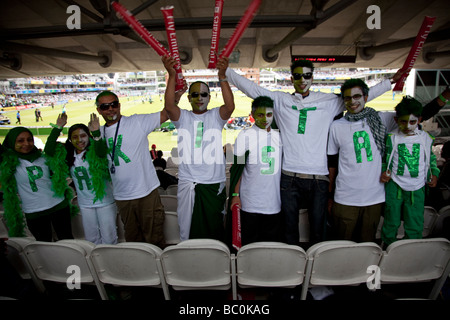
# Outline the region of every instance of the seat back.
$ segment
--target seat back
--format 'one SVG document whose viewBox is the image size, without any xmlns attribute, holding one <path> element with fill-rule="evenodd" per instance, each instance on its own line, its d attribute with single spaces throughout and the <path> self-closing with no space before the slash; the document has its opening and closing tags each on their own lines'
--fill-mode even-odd
<svg viewBox="0 0 450 320">
<path fill-rule="evenodd" d="M 376 244 L 371 242 L 361 243 L 355 243 L 351 241 L 325 241 L 310 247 L 307 251 L 308 259 L 305 283 L 302 289 L 302 299 L 306 299 L 308 287 L 317 286 L 324 286 L 355 285 L 367 282 L 369 277 L 367 271 L 369 266 L 378 265 L 382 255 L 382 248 Z"/>
<path fill-rule="evenodd" d="M 162 251 L 159 247 L 151 244 L 138 242 L 125 242 L 114 245 L 99 244 L 92 251 L 89 257 L 100 282 L 103 284 L 109 284 L 121 286 L 142 286 L 163 287 L 164 294 L 166 299 L 170 299 L 163 275 L 160 259 Z"/>
<path fill-rule="evenodd" d="M 428 239 L 407 239 L 397 241 L 388 246 L 382 257 L 380 264 L 381 274 L 381 281 L 385 283 L 414 282 L 432 280 L 440 277 L 449 261 L 450 257 L 450 241 L 443 238 L 432 238 Z"/>
<path fill-rule="evenodd" d="M 254 286 L 263 287 L 293 287 L 303 283 L 307 258 L 306 253 L 301 247 L 277 242 L 258 242 L 243 246 L 238 252 L 236 256 L 236 262 L 237 266 L 236 271 L 238 285 L 242 287 Z"/>
<path fill-rule="evenodd" d="M 36 241 L 35 238 L 27 237 L 10 237 L 6 242 L 7 247 L 6 256 L 7 260 L 23 279 L 32 279 L 32 274 L 25 256 L 23 250 L 26 245 L 32 242 Z"/>
<path fill-rule="evenodd" d="M 171 286 L 176 290 L 193 290 L 197 289 L 210 290 L 228 290 L 231 286 L 231 256 L 228 247 L 223 243 L 219 241 L 211 239 L 193 239 L 181 242 L 174 246 L 170 246 L 165 248 L 162 254 L 161 258 L 167 284 Z"/>
<path fill-rule="evenodd" d="M 177 212 L 177 196 L 175 195 L 160 195 L 161 201 L 164 207 L 164 210 L 167 211 Z"/>
<path fill-rule="evenodd" d="M 166 210 L 165 213 L 164 228 L 164 232 L 165 242 L 167 245 L 178 244 L 180 241 L 180 231 L 178 221 L 178 217 L 177 212 L 169 211 Z"/>
<path fill-rule="evenodd" d="M 79 240 L 74 241 L 68 240 L 64 240 L 56 242 L 47 242 L 35 241 L 28 244 L 24 247 L 24 252 L 30 265 L 39 279 L 61 283 L 65 283 L 69 277 L 68 266 L 78 266 L 80 269 L 80 283 L 94 283 L 94 277 L 91 268 L 87 261 L 87 257 L 90 252 L 88 248 L 94 245 L 87 241 Z"/>
<path fill-rule="evenodd" d="M 178 189 L 178 185 L 174 184 L 176 185 L 169 185 L 166 190 L 166 194 L 169 195 L 175 195 L 176 197 Z"/>
<path fill-rule="evenodd" d="M 444 220 L 446 219 L 450 219 L 450 205 L 441 208 L 438 213 L 438 215 L 432 229 L 431 234 L 435 237 L 445 237 L 444 232 Z"/>
<path fill-rule="evenodd" d="M 436 299 L 450 272 L 450 241 L 444 238 L 431 238 L 427 239 L 407 239 L 397 241 L 388 246 L 382 257 L 379 265 L 381 274 L 381 283 L 409 283 L 436 280 L 429 297 L 431 299 Z"/>
</svg>

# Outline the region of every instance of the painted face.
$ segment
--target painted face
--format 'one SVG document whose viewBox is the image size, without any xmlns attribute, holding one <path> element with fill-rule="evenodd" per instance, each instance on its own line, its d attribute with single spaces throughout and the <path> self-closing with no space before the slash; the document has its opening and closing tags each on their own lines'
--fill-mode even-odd
<svg viewBox="0 0 450 320">
<path fill-rule="evenodd" d="M 313 77 L 312 76 L 312 72 L 311 68 L 305 67 L 299 67 L 295 68 L 293 73 L 291 77 L 291 81 L 292 81 L 296 90 L 296 92 L 303 94 L 308 92 L 312 84 Z"/>
<path fill-rule="evenodd" d="M 202 113 L 206 111 L 208 105 L 210 100 L 210 96 L 208 88 L 205 84 L 201 83 L 196 83 L 191 86 L 189 95 L 188 97 L 194 113 Z"/>
<path fill-rule="evenodd" d="M 361 112 L 363 109 L 368 98 L 364 96 L 362 89 L 358 87 L 355 87 L 350 89 L 346 89 L 344 92 L 344 100 L 345 106 L 348 112 L 355 114 Z"/>
<path fill-rule="evenodd" d="M 252 115 L 255 120 L 255 125 L 262 129 L 268 129 L 271 125 L 273 121 L 273 108 L 261 107 L 259 107 L 255 109 L 255 110 L 252 114 Z"/>
<path fill-rule="evenodd" d="M 34 146 L 34 140 L 32 136 L 29 132 L 21 132 L 17 137 L 15 143 L 14 150 L 19 153 L 26 154 L 30 153 L 33 150 Z"/>
<path fill-rule="evenodd" d="M 80 153 L 85 150 L 88 145 L 89 141 L 89 137 L 87 133 L 83 130 L 79 128 L 73 131 L 71 137 L 71 141 L 77 153 Z"/>
<path fill-rule="evenodd" d="M 397 120 L 400 131 L 406 135 L 413 135 L 415 130 L 417 129 L 419 122 L 419 118 L 412 114 L 410 115 L 405 115 L 398 118 Z"/>
<path fill-rule="evenodd" d="M 114 102 L 118 100 L 112 95 L 102 96 L 98 101 L 98 105 L 97 110 L 98 111 L 100 115 L 102 115 L 107 124 L 113 124 L 118 121 L 119 118 L 121 114 L 120 113 L 120 103 L 116 102 Z"/>
</svg>

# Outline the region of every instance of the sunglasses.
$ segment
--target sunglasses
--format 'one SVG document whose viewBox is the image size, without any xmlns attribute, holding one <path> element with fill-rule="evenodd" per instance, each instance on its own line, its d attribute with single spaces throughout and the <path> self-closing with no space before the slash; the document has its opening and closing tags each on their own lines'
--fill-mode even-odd
<svg viewBox="0 0 450 320">
<path fill-rule="evenodd" d="M 344 101 L 350 101 L 351 99 L 358 100 L 363 96 L 360 94 L 356 94 L 352 96 L 346 96 L 344 97 Z"/>
<path fill-rule="evenodd" d="M 115 101 L 108 103 L 104 103 L 99 106 L 100 109 L 104 111 L 109 109 L 110 107 L 117 108 L 118 108 L 119 104 L 119 101 Z"/>
<path fill-rule="evenodd" d="M 205 92 L 200 93 L 196 92 L 193 92 L 190 94 L 192 98 L 196 98 L 200 96 L 198 95 L 200 95 L 205 98 L 208 97 L 209 93 Z"/>
<path fill-rule="evenodd" d="M 304 74 L 294 73 L 293 76 L 294 80 L 300 80 L 302 77 L 306 80 L 308 80 L 312 78 L 312 72 L 308 72 L 310 73 L 302 73 Z"/>
</svg>

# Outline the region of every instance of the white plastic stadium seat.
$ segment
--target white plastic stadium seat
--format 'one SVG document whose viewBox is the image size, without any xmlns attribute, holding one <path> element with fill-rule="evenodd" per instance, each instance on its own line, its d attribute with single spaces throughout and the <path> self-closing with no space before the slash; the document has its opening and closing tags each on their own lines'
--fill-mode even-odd
<svg viewBox="0 0 450 320">
<path fill-rule="evenodd" d="M 100 293 L 104 289 L 102 284 L 109 284 L 119 286 L 145 286 L 162 288 L 163 293 L 166 300 L 170 300 L 169 290 L 165 282 L 160 260 L 160 256 L 162 252 L 160 248 L 152 244 L 137 242 L 125 242 L 114 245 L 99 244 L 92 251 L 90 255 L 90 259 L 99 280 L 98 287 Z"/>
<path fill-rule="evenodd" d="M 223 243 L 219 241 L 211 239 L 191 239 L 179 243 L 179 244 L 165 248 L 162 254 L 162 262 L 167 284 L 176 290 L 228 290 L 232 287 L 233 298 L 236 299 L 236 290 L 235 283 L 233 282 L 235 270 L 232 263 L 232 256 L 227 246 Z"/>
<path fill-rule="evenodd" d="M 238 285 L 243 288 L 252 286 L 259 287 L 293 287 L 303 284 L 307 259 L 306 253 L 301 247 L 277 242 L 257 242 L 243 246 L 238 252 L 236 256 L 236 262 L 237 266 L 236 271 Z"/>
<path fill-rule="evenodd" d="M 430 299 L 436 299 L 442 287 L 450 272 L 450 241 L 444 238 L 431 238 L 427 239 L 411 239 L 399 240 L 388 246 L 382 257 L 379 265 L 381 273 L 381 283 L 410 283 L 436 280 L 435 284 L 429 296 Z"/>
<path fill-rule="evenodd" d="M 308 288 L 315 286 L 329 286 L 356 285 L 367 282 L 369 275 L 367 272 L 369 266 L 377 266 L 382 255 L 382 248 L 373 242 L 358 243 L 343 240 L 341 241 L 325 241 L 311 246 L 307 251 L 308 259 L 305 282 L 302 289 L 301 299 L 305 301 L 307 294 Z"/>
</svg>

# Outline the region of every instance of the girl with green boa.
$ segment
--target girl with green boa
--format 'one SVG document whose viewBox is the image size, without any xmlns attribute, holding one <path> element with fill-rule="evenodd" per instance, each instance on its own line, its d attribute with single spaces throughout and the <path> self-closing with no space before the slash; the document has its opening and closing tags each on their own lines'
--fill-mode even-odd
<svg viewBox="0 0 450 320">
<path fill-rule="evenodd" d="M 111 180 L 109 173 L 107 155 L 108 149 L 104 140 L 100 138 L 100 124 L 99 119 L 95 114 L 91 114 L 91 120 L 87 126 L 83 124 L 76 124 L 71 126 L 68 131 L 68 138 L 65 144 L 67 152 L 66 162 L 69 168 L 71 176 L 77 192 L 77 198 L 78 204 L 82 218 L 83 227 L 86 240 L 96 244 L 117 244 L 117 227 L 116 223 L 117 213 L 117 208 L 113 196 Z M 97 136 L 94 138 L 90 132 Z"/>
<path fill-rule="evenodd" d="M 15 127 L 9 131 L 5 138 L 1 151 L 0 180 L 4 195 L 4 213 L 10 237 L 18 237 L 25 236 L 26 225 L 37 241 L 53 241 L 52 226 L 56 233 L 58 239 L 72 239 L 71 222 L 71 215 L 76 213 L 70 202 L 74 195 L 67 183 L 68 168 L 64 160 L 66 151 L 62 144 L 55 144 L 51 151 L 46 143 L 43 153 L 34 144 L 34 137 L 30 130 L 24 127 Z M 59 135 L 60 131 L 54 132 L 55 128 L 50 135 Z"/>
</svg>

